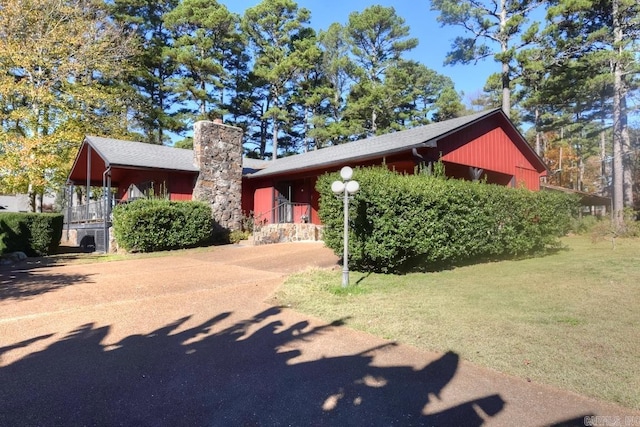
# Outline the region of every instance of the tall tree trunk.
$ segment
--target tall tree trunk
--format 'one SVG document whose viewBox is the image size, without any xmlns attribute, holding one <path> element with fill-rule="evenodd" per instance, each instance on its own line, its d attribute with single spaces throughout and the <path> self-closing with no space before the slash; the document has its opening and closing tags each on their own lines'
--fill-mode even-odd
<svg viewBox="0 0 640 427">
<path fill-rule="evenodd" d="M 273 126 L 272 141 L 273 149 L 272 160 L 276 160 L 277 158 L 278 142 L 278 123 L 276 118 L 274 118 L 273 121 Z"/>
<path fill-rule="evenodd" d="M 167 110 L 165 107 L 165 92 L 164 88 L 166 83 L 166 79 L 164 75 L 165 69 L 159 71 L 158 75 L 159 75 L 161 83 L 159 84 L 158 91 L 158 105 L 160 113 L 158 117 L 158 138 L 157 145 L 164 145 L 164 131 L 166 125 L 162 116 Z"/>
<path fill-rule="evenodd" d="M 201 118 L 203 119 L 207 118 L 206 100 L 203 99 L 201 102 L 200 111 Z M 202 93 L 206 93 L 206 84 L 203 80 L 200 84 L 200 89 L 204 92 Z"/>
<path fill-rule="evenodd" d="M 621 98 L 619 93 L 619 81 L 621 78 L 621 73 L 614 64 L 614 76 L 615 84 L 613 104 L 613 154 L 612 169 L 613 181 L 612 183 L 613 189 L 612 193 L 613 197 L 613 211 L 616 222 L 621 223 L 622 219 L 622 213 L 624 206 L 624 169 L 623 162 L 622 135 L 621 106 L 620 107 Z"/>
<path fill-rule="evenodd" d="M 608 184 L 607 176 L 606 159 L 606 135 L 604 129 L 604 122 L 602 125 L 603 129 L 600 133 L 600 186 L 601 186 L 600 190 L 600 194 L 604 195 L 606 192 Z"/>
<path fill-rule="evenodd" d="M 264 159 L 266 153 L 268 130 L 268 119 L 263 118 L 265 113 L 269 108 L 268 99 L 266 104 L 261 104 L 260 125 L 260 159 Z"/>
<path fill-rule="evenodd" d="M 510 118 L 511 101 L 510 100 L 510 68 L 508 56 L 506 54 L 508 47 L 506 31 L 507 18 L 507 13 L 506 0 L 501 0 L 500 25 L 501 46 L 502 58 L 501 74 L 502 92 L 502 111 Z"/>
<path fill-rule="evenodd" d="M 373 109 L 371 115 L 371 136 L 375 136 L 377 131 L 377 115 L 375 111 L 375 109 Z"/>
<path fill-rule="evenodd" d="M 535 149 L 536 153 L 538 156 L 542 156 L 541 138 L 540 123 L 540 111 L 538 107 L 536 107 L 535 110 L 535 122 L 536 136 Z"/>
<path fill-rule="evenodd" d="M 30 212 L 36 212 L 36 196 L 35 191 L 32 184 L 30 182 L 28 192 L 29 206 Z"/>
<path fill-rule="evenodd" d="M 633 188 L 634 184 L 633 169 L 634 171 L 633 165 L 634 159 L 629 132 L 628 125 L 627 107 L 626 96 L 621 99 L 621 121 L 623 125 L 621 131 L 622 154 L 623 168 L 623 181 L 624 207 L 634 207 L 634 195 Z M 623 75 L 623 83 L 626 93 L 626 83 Z"/>
<path fill-rule="evenodd" d="M 260 154 L 260 159 L 264 159 L 266 152 L 267 140 L 268 130 L 267 125 L 267 121 L 265 120 L 261 120 L 260 125 L 260 149 L 259 147 Z"/>
<path fill-rule="evenodd" d="M 510 95 L 510 85 L 509 66 L 508 62 L 503 62 L 502 65 L 502 109 L 507 116 L 510 117 L 510 110 L 511 106 Z"/>
<path fill-rule="evenodd" d="M 625 132 L 628 140 L 627 118 L 624 109 L 626 102 L 625 98 L 626 94 L 626 89 L 624 84 L 622 56 L 622 46 L 623 32 L 620 20 L 619 0 L 612 0 L 612 6 L 613 22 L 614 44 L 617 48 L 617 52 L 612 61 L 612 67 L 614 78 L 613 109 L 613 211 L 615 224 L 621 227 L 623 220 L 623 211 L 625 204 L 624 138 Z"/>
<path fill-rule="evenodd" d="M 558 167 L 559 173 L 558 182 L 558 186 L 562 187 L 563 173 L 562 169 L 563 167 L 562 163 L 563 155 L 563 148 L 564 147 L 560 146 L 559 153 L 559 162 Z M 561 135 L 561 139 L 563 138 Z M 561 134 L 562 136 L 562 131 Z"/>
<path fill-rule="evenodd" d="M 310 151 L 310 141 L 309 132 L 311 127 L 309 123 L 313 113 L 310 108 L 305 108 L 304 127 L 304 152 L 306 152 Z"/>
<path fill-rule="evenodd" d="M 577 175 L 576 190 L 580 191 L 584 191 L 584 187 L 583 183 L 584 179 L 585 166 L 582 154 L 581 154 L 578 160 L 578 168 Z"/>
</svg>

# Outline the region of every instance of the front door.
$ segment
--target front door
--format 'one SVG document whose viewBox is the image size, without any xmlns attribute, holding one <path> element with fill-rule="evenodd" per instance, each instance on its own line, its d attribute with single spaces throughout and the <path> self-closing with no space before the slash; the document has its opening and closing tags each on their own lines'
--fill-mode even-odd
<svg viewBox="0 0 640 427">
<path fill-rule="evenodd" d="M 293 211 L 291 202 L 292 200 L 292 186 L 290 182 L 281 182 L 276 185 L 275 200 L 275 216 L 274 221 L 277 223 L 289 223 L 293 222 Z"/>
</svg>

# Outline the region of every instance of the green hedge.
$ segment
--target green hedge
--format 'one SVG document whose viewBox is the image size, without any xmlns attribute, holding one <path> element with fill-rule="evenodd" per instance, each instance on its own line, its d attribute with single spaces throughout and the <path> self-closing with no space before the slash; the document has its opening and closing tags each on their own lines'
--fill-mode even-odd
<svg viewBox="0 0 640 427">
<path fill-rule="evenodd" d="M 383 272 L 397 272 L 412 269 L 429 270 L 464 264 L 478 260 L 530 255 L 560 243 L 557 239 L 569 230 L 571 219 L 577 208 L 577 200 L 564 194 L 531 191 L 459 180 L 447 180 L 425 175 L 401 175 L 382 167 L 355 169 L 353 178 L 360 182 L 360 190 L 350 204 L 349 262 L 355 270 Z M 320 218 L 325 225 L 324 238 L 326 245 L 341 256 L 343 249 L 343 201 L 335 197 L 330 188 L 332 182 L 340 177 L 337 173 L 321 176 L 316 186 L 320 194 Z"/>
<path fill-rule="evenodd" d="M 34 213 L 10 213 L 0 213 L 0 253 L 7 253 L 19 251 L 23 252 L 29 256 L 42 256 L 55 253 L 59 245 L 62 234 L 64 218 L 62 214 Z"/>
<path fill-rule="evenodd" d="M 213 224 L 210 206 L 204 202 L 190 201 L 171 201 L 163 199 L 141 199 L 125 204 L 116 206 L 113 211 L 113 223 L 115 236 L 119 245 L 129 251 L 148 252 L 193 247 L 209 243 L 211 239 L 212 228 Z"/>
</svg>

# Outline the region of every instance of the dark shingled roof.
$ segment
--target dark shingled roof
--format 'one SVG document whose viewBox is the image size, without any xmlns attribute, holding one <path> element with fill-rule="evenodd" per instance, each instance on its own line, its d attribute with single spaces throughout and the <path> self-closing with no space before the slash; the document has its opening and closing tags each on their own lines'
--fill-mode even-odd
<svg viewBox="0 0 640 427">
<path fill-rule="evenodd" d="M 243 160 L 243 174 L 252 173 L 265 168 L 271 163 L 265 160 L 249 158 L 244 157 Z"/>
<path fill-rule="evenodd" d="M 194 165 L 193 150 L 183 149 L 159 145 L 92 136 L 87 136 L 86 140 L 107 164 L 107 166 L 117 166 L 139 168 L 153 168 L 170 170 L 199 172 L 199 169 Z"/>
<path fill-rule="evenodd" d="M 100 156 L 106 162 L 107 166 L 131 168 L 149 168 L 193 172 L 200 171 L 194 164 L 194 157 L 193 150 L 138 142 L 91 136 L 87 136 L 86 141 Z M 250 173 L 260 170 L 267 166 L 269 162 L 257 159 L 243 158 L 243 173 Z"/>
<path fill-rule="evenodd" d="M 299 154 L 270 161 L 255 159 L 243 158 L 243 174 L 252 177 L 260 177 L 278 174 L 338 166 L 350 162 L 364 161 L 415 148 L 437 146 L 437 140 L 493 114 L 502 114 L 500 108 L 486 111 L 410 129 L 391 133 Z M 194 165 L 193 150 L 93 136 L 87 136 L 85 142 L 91 146 L 109 166 L 128 168 L 150 168 L 179 171 L 198 172 L 198 168 Z"/>
<path fill-rule="evenodd" d="M 274 160 L 265 168 L 251 175 L 251 177 L 260 177 L 288 172 L 306 170 L 321 167 L 328 167 L 355 161 L 359 161 L 377 158 L 403 150 L 408 150 L 419 147 L 435 147 L 438 139 L 447 135 L 452 132 L 469 125 L 487 116 L 500 111 L 499 108 L 462 117 L 405 130 L 369 138 L 348 143 L 324 148 Z"/>
</svg>

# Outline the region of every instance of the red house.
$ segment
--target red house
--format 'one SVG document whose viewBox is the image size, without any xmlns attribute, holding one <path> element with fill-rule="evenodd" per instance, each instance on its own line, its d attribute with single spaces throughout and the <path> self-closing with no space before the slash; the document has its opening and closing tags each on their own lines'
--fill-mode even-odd
<svg viewBox="0 0 640 427">
<path fill-rule="evenodd" d="M 242 158 L 241 209 L 246 213 L 252 212 L 259 223 L 303 223 L 320 224 L 318 213 L 318 194 L 315 188 L 317 178 L 325 172 L 336 171 L 346 165 L 353 167 L 383 164 L 398 171 L 412 173 L 418 164 L 442 160 L 447 176 L 463 179 L 485 179 L 489 183 L 516 187 L 522 186 L 534 191 L 540 190 L 540 177 L 546 176 L 547 168 L 501 109 L 487 111 L 411 129 L 374 137 L 269 161 Z M 117 201 L 143 196 L 150 193 L 167 196 L 172 200 L 190 200 L 200 169 L 194 162 L 194 152 L 190 150 L 89 136 L 83 143 L 68 179 L 69 185 L 103 186 L 107 189 L 116 188 Z M 82 207 L 79 212 L 90 214 L 90 209 Z M 105 200 L 106 212 L 113 202 Z"/>
<path fill-rule="evenodd" d="M 298 222 L 300 218 L 308 219 L 311 223 L 319 224 L 318 212 L 318 193 L 314 190 L 317 177 L 328 171 L 336 171 L 346 165 L 353 167 L 358 166 L 383 165 L 401 172 L 413 173 L 417 164 L 442 160 L 447 176 L 463 179 L 485 179 L 489 183 L 515 187 L 520 186 L 536 191 L 540 189 L 540 178 L 546 175 L 546 166 L 503 112 L 499 108 L 459 118 L 313 151 L 279 159 L 268 163 L 259 170 L 245 175 L 243 182 L 243 210 L 254 212 L 257 218 L 270 223 L 289 221 Z M 288 202 L 294 205 L 284 213 L 277 208 Z"/>
</svg>

